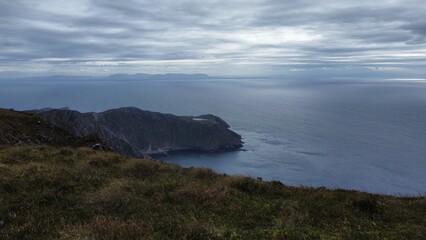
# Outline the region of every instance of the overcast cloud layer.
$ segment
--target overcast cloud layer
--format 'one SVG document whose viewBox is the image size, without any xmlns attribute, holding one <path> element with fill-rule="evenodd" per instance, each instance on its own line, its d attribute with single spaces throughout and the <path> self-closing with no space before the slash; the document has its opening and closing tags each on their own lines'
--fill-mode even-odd
<svg viewBox="0 0 426 240">
<path fill-rule="evenodd" d="M 110 1 L 106 0 L 0 0 L 0 75 L 32 75 L 55 74 L 106 75 L 116 73 L 157 73 L 172 72 L 205 73 L 213 75 L 238 75 L 321 74 L 338 75 L 387 73 L 393 75 L 422 77 L 426 72 L 426 3 L 422 0 L 338 1 L 284 0 L 201 0 L 180 1 L 176 0 L 149 1 L 135 0 Z"/>
</svg>

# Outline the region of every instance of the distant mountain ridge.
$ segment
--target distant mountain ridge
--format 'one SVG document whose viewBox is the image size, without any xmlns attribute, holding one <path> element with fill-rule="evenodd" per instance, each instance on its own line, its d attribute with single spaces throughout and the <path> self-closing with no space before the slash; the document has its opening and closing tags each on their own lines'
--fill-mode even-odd
<svg viewBox="0 0 426 240">
<path fill-rule="evenodd" d="M 14 78 L 11 80 L 25 80 L 34 81 L 53 80 L 62 81 L 79 80 L 77 81 L 84 80 L 119 80 L 117 81 L 130 80 L 135 81 L 142 80 L 140 81 L 147 80 L 196 80 L 209 79 L 214 78 L 206 74 L 189 74 L 177 73 L 155 74 L 138 73 L 134 74 L 116 74 L 105 76 L 84 76 L 74 75 L 76 76 L 70 75 L 71 76 L 65 75 L 41 76 L 32 77 Z"/>
<path fill-rule="evenodd" d="M 176 73 L 156 74 L 152 74 L 138 73 L 136 74 L 116 74 L 105 77 L 102 79 L 121 80 L 187 80 L 202 79 L 206 79 L 211 78 L 209 75 L 205 74 L 184 74 Z"/>
<path fill-rule="evenodd" d="M 166 154 L 171 152 L 186 151 L 215 152 L 236 150 L 242 147 L 241 136 L 229 129 L 230 126 L 223 120 L 216 116 L 210 114 L 193 117 L 194 116 L 177 116 L 170 114 L 166 114 L 155 112 L 145 111 L 132 107 L 113 109 L 98 113 L 91 112 L 86 113 L 65 109 L 47 109 L 35 111 L 44 121 L 66 130 L 79 137 L 89 136 L 94 134 L 98 136 L 110 147 L 114 150 L 124 155 L 137 156 L 161 154 Z"/>
</svg>

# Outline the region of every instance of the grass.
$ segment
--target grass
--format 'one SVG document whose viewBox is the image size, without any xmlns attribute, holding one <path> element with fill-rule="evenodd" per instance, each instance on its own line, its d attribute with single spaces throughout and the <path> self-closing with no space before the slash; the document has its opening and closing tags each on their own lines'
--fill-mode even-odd
<svg viewBox="0 0 426 240">
<path fill-rule="evenodd" d="M 46 144 L 58 146 L 89 146 L 94 143 L 103 143 L 97 136 L 90 136 L 82 138 L 73 135 L 64 130 L 49 124 L 45 123 L 42 119 L 31 113 L 0 108 L 0 145 L 21 145 L 42 144 Z"/>
<path fill-rule="evenodd" d="M 369 194 L 355 191 L 333 190 L 285 186 L 279 182 L 265 182 L 245 177 L 218 174 L 208 169 L 196 168 L 184 168 L 154 160 L 123 157 L 111 152 L 100 152 L 85 148 L 56 147 L 44 145 L 4 146 L 0 148 L 0 220 L 4 220 L 5 226 L 0 231 L 0 239 L 426 239 L 426 197 L 397 197 Z"/>
</svg>

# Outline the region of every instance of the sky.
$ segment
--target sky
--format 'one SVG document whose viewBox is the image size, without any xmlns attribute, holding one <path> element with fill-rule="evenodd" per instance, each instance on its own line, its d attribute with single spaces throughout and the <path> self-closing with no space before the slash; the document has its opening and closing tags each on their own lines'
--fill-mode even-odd
<svg viewBox="0 0 426 240">
<path fill-rule="evenodd" d="M 79 75 L 108 75 L 118 73 L 204 73 L 217 76 L 272 76 L 276 75 L 349 77 L 354 76 L 379 76 L 426 77 L 426 5 L 424 0 L 383 0 L 379 1 L 363 0 L 350 1 L 308 0 L 222 0 L 158 0 L 154 1 L 134 0 L 111 1 L 107 0 L 0 0 L 0 76 Z"/>
</svg>

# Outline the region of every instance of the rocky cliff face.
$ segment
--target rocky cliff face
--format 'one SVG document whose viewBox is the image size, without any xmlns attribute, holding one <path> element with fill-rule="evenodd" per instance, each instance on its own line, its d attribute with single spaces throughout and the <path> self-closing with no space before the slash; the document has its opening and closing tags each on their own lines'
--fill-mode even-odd
<svg viewBox="0 0 426 240">
<path fill-rule="evenodd" d="M 99 113 L 82 113 L 75 111 L 64 109 L 58 109 L 38 111 L 37 114 L 47 122 L 64 129 L 78 136 L 86 136 L 96 134 L 108 145 L 114 150 L 125 155 L 140 156 L 144 155 L 163 154 L 179 151 L 194 151 L 211 152 L 235 150 L 242 147 L 241 136 L 229 129 L 229 125 L 224 121 L 218 117 L 213 115 L 203 115 L 195 117 L 189 116 L 177 116 L 170 114 L 164 114 L 155 112 L 151 112 L 129 107 L 114 109 Z"/>
<path fill-rule="evenodd" d="M 86 135 L 83 138 L 77 137 L 65 130 L 44 122 L 41 118 L 30 113 L 17 111 L 9 109 L 0 109 L 0 145 L 20 145 L 45 144 L 59 146 L 90 146 L 95 143 L 102 143 L 102 140 L 93 135 Z"/>
</svg>

